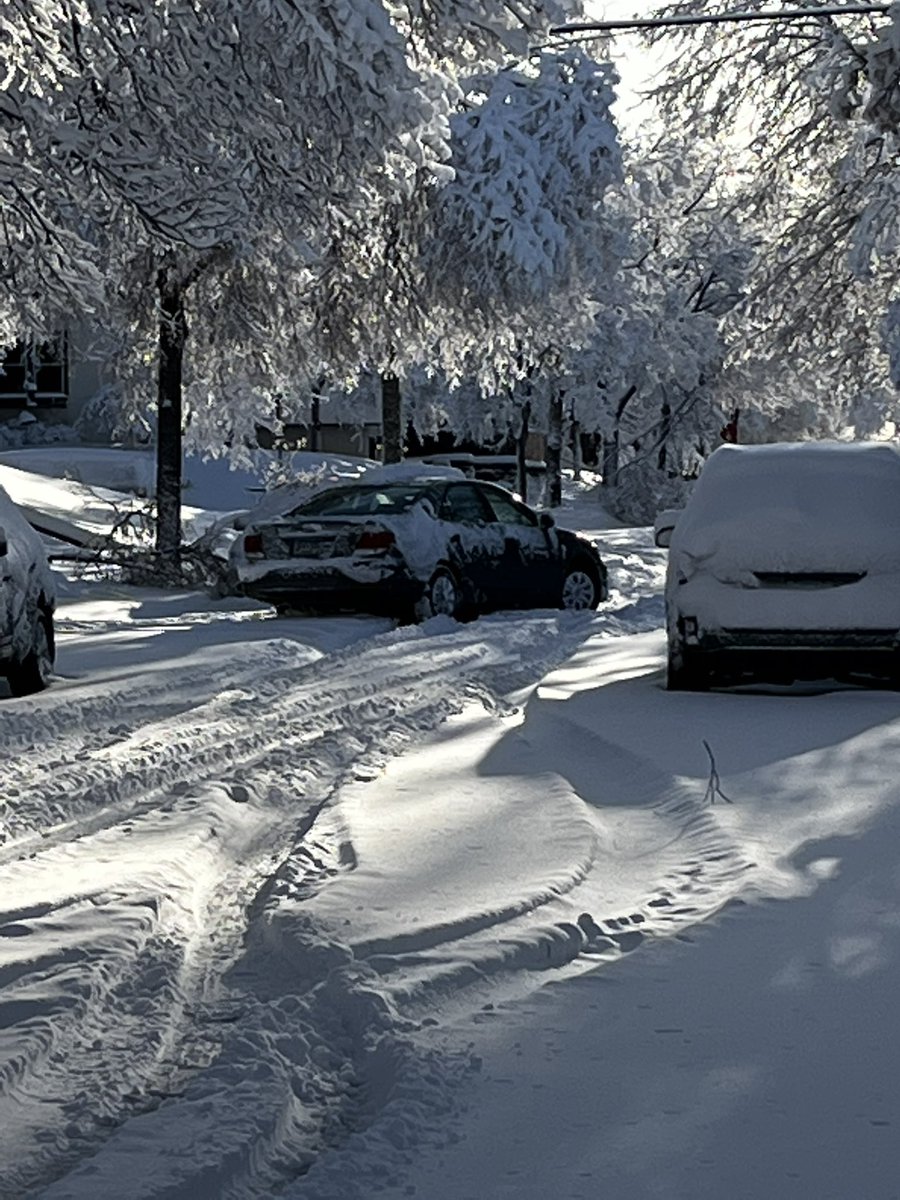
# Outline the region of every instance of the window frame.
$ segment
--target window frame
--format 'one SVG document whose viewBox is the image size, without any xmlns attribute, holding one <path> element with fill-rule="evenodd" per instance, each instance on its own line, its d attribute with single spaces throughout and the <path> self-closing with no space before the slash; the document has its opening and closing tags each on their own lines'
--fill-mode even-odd
<svg viewBox="0 0 900 1200">
<path fill-rule="evenodd" d="M 0 409 L 66 408 L 69 402 L 70 394 L 68 333 L 63 330 L 53 338 L 40 343 L 24 339 L 7 348 L 0 360 Z M 55 387 L 48 386 L 47 372 L 58 372 Z M 21 387 L 10 381 L 11 374 L 15 378 L 21 375 Z"/>
<path fill-rule="evenodd" d="M 482 484 L 484 499 L 491 509 L 496 522 L 500 524 L 514 524 L 524 528 L 535 529 L 540 529 L 540 520 L 537 514 L 504 489 L 490 484 Z M 492 497 L 496 495 L 524 519 L 520 521 L 510 522 L 497 515 L 496 511 L 493 507 Z"/>
</svg>

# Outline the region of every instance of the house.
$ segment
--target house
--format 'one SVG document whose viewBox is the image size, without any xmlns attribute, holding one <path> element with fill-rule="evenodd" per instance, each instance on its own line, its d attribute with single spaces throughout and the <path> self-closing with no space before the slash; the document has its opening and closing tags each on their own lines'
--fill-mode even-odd
<svg viewBox="0 0 900 1200">
<path fill-rule="evenodd" d="M 76 327 L 54 339 L 40 343 L 22 340 L 0 353 L 0 424 L 14 420 L 26 411 L 45 424 L 76 424 L 91 400 L 103 386 L 100 361 L 78 348 L 88 345 L 90 332 Z M 335 413 L 329 405 L 330 420 L 321 422 L 314 402 L 308 424 L 286 422 L 279 437 L 262 425 L 257 428 L 260 448 L 316 449 L 324 452 L 376 458 L 380 452 L 381 427 L 378 412 L 372 403 Z M 103 436 L 96 430 L 97 441 Z"/>
<path fill-rule="evenodd" d="M 23 340 L 0 352 L 0 422 L 12 420 L 24 412 L 29 412 L 45 423 L 74 423 L 88 402 L 101 386 L 100 364 L 73 349 L 73 339 L 67 331 L 54 339 L 41 342 Z"/>
</svg>

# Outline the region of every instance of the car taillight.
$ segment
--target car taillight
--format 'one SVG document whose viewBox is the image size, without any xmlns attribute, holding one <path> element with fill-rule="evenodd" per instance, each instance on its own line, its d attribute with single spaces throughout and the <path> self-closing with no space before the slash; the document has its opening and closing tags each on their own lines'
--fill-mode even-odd
<svg viewBox="0 0 900 1200">
<path fill-rule="evenodd" d="M 263 551 L 263 546 L 262 535 L 258 533 L 253 533 L 244 535 L 243 547 L 246 555 L 262 555 Z"/>
<path fill-rule="evenodd" d="M 356 546 L 356 550 L 379 551 L 386 551 L 395 544 L 395 536 L 390 530 L 367 530 L 362 533 Z"/>
</svg>

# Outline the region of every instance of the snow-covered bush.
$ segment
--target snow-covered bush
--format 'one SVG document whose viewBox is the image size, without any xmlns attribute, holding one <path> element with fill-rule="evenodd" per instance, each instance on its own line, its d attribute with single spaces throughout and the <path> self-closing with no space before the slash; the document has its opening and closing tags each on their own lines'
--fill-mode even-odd
<svg viewBox="0 0 900 1200">
<path fill-rule="evenodd" d="M 11 450 L 44 445 L 61 444 L 69 444 L 78 439 L 76 432 L 70 425 L 43 422 L 28 412 L 24 411 L 8 422 L 0 422 L 0 450 Z"/>
<path fill-rule="evenodd" d="M 657 514 L 664 509 L 684 507 L 694 482 L 680 474 L 672 474 L 655 469 L 644 462 L 627 464 L 619 473 L 617 486 L 602 491 L 602 499 L 605 506 L 615 517 L 629 525 L 640 526 L 652 524 Z"/>
</svg>

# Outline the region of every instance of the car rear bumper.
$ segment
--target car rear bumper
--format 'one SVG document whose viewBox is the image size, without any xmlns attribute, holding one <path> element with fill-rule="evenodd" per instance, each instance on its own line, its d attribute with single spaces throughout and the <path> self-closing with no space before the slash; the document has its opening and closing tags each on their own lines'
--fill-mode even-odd
<svg viewBox="0 0 900 1200">
<path fill-rule="evenodd" d="M 695 661 L 701 657 L 712 671 L 727 674 L 750 674 L 761 677 L 814 678 L 860 676 L 895 677 L 900 669 L 900 638 L 896 629 L 869 630 L 852 629 L 824 630 L 754 629 L 738 628 L 706 633 L 692 643 L 688 640 L 684 646 L 685 656 Z"/>
<path fill-rule="evenodd" d="M 398 573 L 370 582 L 352 580 L 340 572 L 324 569 L 320 571 L 287 572 L 271 572 L 259 578 L 239 584 L 241 594 L 279 607 L 328 611 L 351 611 L 393 615 L 400 615 L 419 600 L 424 590 L 423 582 Z"/>
<path fill-rule="evenodd" d="M 698 640 L 700 647 L 710 651 L 751 651 L 764 650 L 798 652 L 818 652 L 894 651 L 900 648 L 900 632 L 896 629 L 842 629 L 816 630 L 732 628 L 704 633 Z"/>
</svg>

